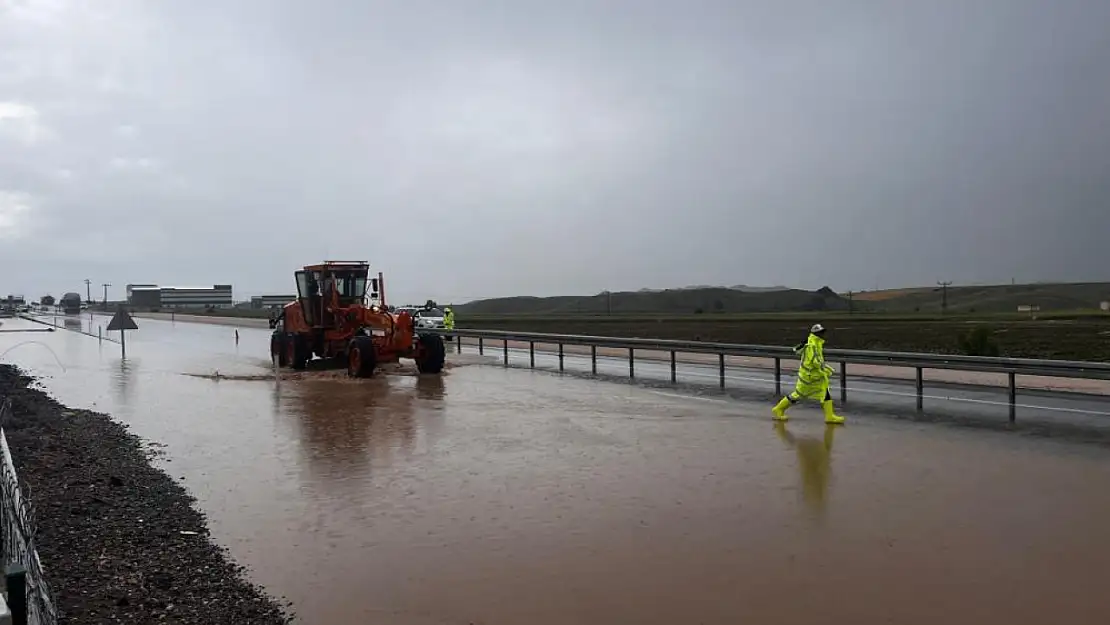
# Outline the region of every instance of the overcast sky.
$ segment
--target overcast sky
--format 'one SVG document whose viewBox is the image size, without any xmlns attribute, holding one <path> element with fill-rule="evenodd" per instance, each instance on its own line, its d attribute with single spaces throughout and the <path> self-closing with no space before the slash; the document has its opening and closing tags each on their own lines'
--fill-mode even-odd
<svg viewBox="0 0 1110 625">
<path fill-rule="evenodd" d="M 551 295 L 696 284 L 746 284 L 853 289 L 953 282 L 1110 279 L 1110 2 L 1091 0 L 765 0 L 504 0 L 322 0 L 148 1 L 0 0 L 0 289 L 36 297 L 111 282 L 114 297 L 130 282 L 182 286 L 232 282 L 237 297 L 293 290 L 292 270 L 326 258 L 366 260 L 385 273 L 392 300 L 454 301 L 513 294 Z"/>
</svg>

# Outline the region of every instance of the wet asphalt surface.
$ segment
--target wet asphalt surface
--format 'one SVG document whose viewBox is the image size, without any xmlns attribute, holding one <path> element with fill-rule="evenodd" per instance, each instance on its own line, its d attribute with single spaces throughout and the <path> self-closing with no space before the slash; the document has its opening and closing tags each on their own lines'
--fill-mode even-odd
<svg viewBox="0 0 1110 625">
<path fill-rule="evenodd" d="M 1101 446 L 870 416 L 874 412 L 900 413 L 903 405 L 866 407 L 862 401 L 840 409 L 852 420 L 845 428 L 825 428 L 816 407 L 797 407 L 788 426 L 776 428 L 767 417 L 773 387 L 745 386 L 738 373 L 734 395 L 714 393 L 695 378 L 678 385 L 619 382 L 620 364 L 613 362 L 612 381 L 492 365 L 469 350 L 441 377 L 416 377 L 410 364 L 371 380 L 348 380 L 339 372 L 314 372 L 275 382 L 268 376 L 268 330 L 242 327 L 237 347 L 232 327 L 139 319 L 140 330 L 128 335 L 126 362 L 115 345 L 72 332 L 0 334 L 0 358 L 44 377 L 44 388 L 66 405 L 108 412 L 148 439 L 166 444 L 166 470 L 184 482 L 208 517 L 212 533 L 271 592 L 290 598 L 303 623 L 732 623 L 746 618 L 765 623 L 1103 623 L 1110 607 L 1102 582 L 1110 557 L 1110 451 Z M 1071 415 L 1096 420 L 1107 404 L 1087 397 Z M 1006 407 L 964 402 L 969 411 L 996 410 L 1004 422 Z M 637 375 L 650 378 L 651 365 L 637 365 Z M 890 397 L 912 410 L 913 398 Z M 5 320 L 5 330 L 28 322 Z"/>
</svg>

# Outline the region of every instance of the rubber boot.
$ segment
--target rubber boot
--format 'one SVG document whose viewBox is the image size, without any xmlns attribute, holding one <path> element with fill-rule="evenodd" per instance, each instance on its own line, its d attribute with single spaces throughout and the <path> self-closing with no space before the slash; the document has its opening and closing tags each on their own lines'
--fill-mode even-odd
<svg viewBox="0 0 1110 625">
<path fill-rule="evenodd" d="M 787 409 L 790 407 L 791 403 L 788 397 L 783 397 L 777 405 L 772 408 L 773 418 L 775 420 L 782 421 L 786 421 L 789 417 L 785 414 Z"/>
<path fill-rule="evenodd" d="M 824 410 L 825 418 L 825 423 L 830 424 L 843 424 L 845 420 L 844 417 L 838 416 L 834 412 L 832 399 L 821 402 Z"/>
</svg>

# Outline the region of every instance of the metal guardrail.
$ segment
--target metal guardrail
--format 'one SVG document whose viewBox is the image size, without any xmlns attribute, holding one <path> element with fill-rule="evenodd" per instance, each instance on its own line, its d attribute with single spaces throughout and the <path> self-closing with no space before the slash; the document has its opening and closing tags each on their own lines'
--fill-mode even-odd
<svg viewBox="0 0 1110 625">
<path fill-rule="evenodd" d="M 85 331 L 83 321 L 80 316 L 67 316 L 63 317 L 63 324 L 58 324 L 56 316 L 49 321 L 45 321 L 41 318 L 31 315 L 24 315 L 22 314 L 18 316 L 25 320 L 45 326 L 49 329 L 50 328 L 69 331 L 95 338 L 99 341 L 119 344 L 120 340 L 111 338 L 105 335 L 102 326 L 98 326 L 98 332 L 94 334 L 90 331 Z M 65 324 L 65 319 L 72 320 L 78 320 L 80 325 L 76 328 Z"/>
<path fill-rule="evenodd" d="M 825 349 L 826 361 L 839 363 L 839 384 L 841 402 L 847 401 L 847 365 L 881 365 L 915 369 L 917 410 L 923 410 L 924 391 L 923 370 L 952 370 L 1008 374 L 1009 416 L 1011 423 L 1016 420 L 1017 375 L 1110 380 L 1110 363 L 899 352 L 837 349 Z M 574 335 L 488 330 L 456 329 L 439 333 L 462 338 L 477 338 L 479 354 L 484 353 L 486 340 L 501 341 L 506 365 L 508 361 L 508 341 L 529 343 L 530 365 L 535 367 L 535 348 L 537 344 L 558 346 L 559 371 L 564 370 L 564 345 L 589 346 L 593 374 L 597 373 L 597 348 L 627 349 L 630 377 L 635 377 L 635 351 L 670 352 L 670 381 L 677 382 L 677 353 L 713 354 L 718 356 L 719 386 L 725 388 L 726 356 L 754 357 L 773 360 L 776 392 L 782 394 L 782 359 L 795 360 L 797 356 L 790 347 L 673 340 Z M 462 352 L 462 340 L 456 340 L 457 351 Z"/>
<path fill-rule="evenodd" d="M 58 616 L 53 595 L 45 577 L 35 544 L 36 529 L 32 504 L 22 491 L 2 425 L 8 421 L 12 411 L 10 398 L 0 398 L 0 558 L 4 567 L 6 600 L 11 613 L 11 622 L 15 625 L 56 625 Z"/>
</svg>

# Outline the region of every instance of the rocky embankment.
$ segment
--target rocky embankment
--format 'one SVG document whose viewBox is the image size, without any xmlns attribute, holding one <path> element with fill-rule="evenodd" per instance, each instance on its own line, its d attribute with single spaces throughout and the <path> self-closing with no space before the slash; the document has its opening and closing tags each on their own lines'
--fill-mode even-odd
<svg viewBox="0 0 1110 625">
<path fill-rule="evenodd" d="M 153 466 L 139 438 L 105 414 L 67 408 L 32 386 L 34 381 L 10 365 L 0 365 L 0 397 L 9 396 L 13 402 L 13 417 L 3 424 L 18 472 L 36 509 L 38 550 L 64 623 L 100 624 L 113 623 L 196 625 L 207 624 L 267 625 L 290 622 L 289 616 L 277 602 L 246 580 L 245 571 L 210 539 L 203 515 L 193 508 L 193 498 L 165 472 Z"/>
</svg>

